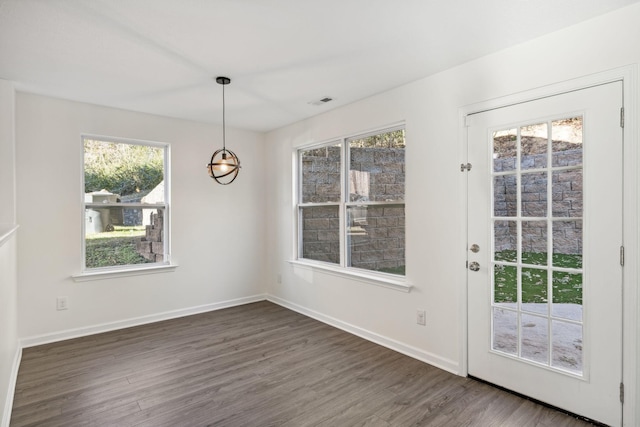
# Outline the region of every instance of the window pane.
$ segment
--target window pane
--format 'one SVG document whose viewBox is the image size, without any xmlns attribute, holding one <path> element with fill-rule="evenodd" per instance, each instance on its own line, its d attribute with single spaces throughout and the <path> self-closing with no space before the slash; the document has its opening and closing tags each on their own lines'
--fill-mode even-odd
<svg viewBox="0 0 640 427">
<path fill-rule="evenodd" d="M 340 260 L 339 221 L 339 206 L 314 206 L 300 208 L 301 212 L 302 234 L 302 258 L 339 264 Z"/>
<path fill-rule="evenodd" d="M 522 221 L 522 263 L 534 265 L 547 265 L 547 221 Z"/>
<path fill-rule="evenodd" d="M 503 309 L 498 307 L 494 307 L 493 316 L 493 324 L 492 349 L 514 355 L 517 355 L 518 331 L 518 326 L 517 313 L 513 311 Z"/>
<path fill-rule="evenodd" d="M 517 144 L 517 129 L 512 129 L 494 132 L 493 137 L 493 150 L 494 172 L 509 171 L 514 171 L 516 168 Z"/>
<path fill-rule="evenodd" d="M 85 264 L 86 269 L 153 263 L 160 263 L 166 261 L 164 228 L 165 220 L 165 147 L 119 142 L 103 141 L 86 138 L 82 141 L 84 146 Z M 129 204 L 145 204 L 156 205 L 150 210 Z"/>
<path fill-rule="evenodd" d="M 552 280 L 553 282 L 553 316 L 580 321 L 582 320 L 582 304 L 583 296 L 582 292 L 583 282 L 583 278 L 582 273 L 574 273 L 554 271 Z"/>
<path fill-rule="evenodd" d="M 521 208 L 521 216 L 526 217 L 546 217 L 547 213 L 547 174 L 543 172 L 541 173 L 529 173 L 521 175 L 521 195 L 522 199 Z"/>
<path fill-rule="evenodd" d="M 494 265 L 494 295 L 493 299 L 495 304 L 505 304 L 511 306 L 518 302 L 517 273 L 517 267 L 504 265 Z"/>
<path fill-rule="evenodd" d="M 151 146 L 84 139 L 84 169 L 85 203 L 145 203 L 142 199 L 146 197 L 146 203 L 164 203 L 164 148 Z"/>
<path fill-rule="evenodd" d="M 583 213 L 583 181 L 582 168 L 568 170 L 554 171 L 552 177 L 553 217 L 560 218 L 581 217 Z"/>
<path fill-rule="evenodd" d="M 521 169 L 537 169 L 546 168 L 547 164 L 547 155 L 548 135 L 546 122 L 541 124 L 531 125 L 521 127 Z"/>
<path fill-rule="evenodd" d="M 517 238 L 518 234 L 517 223 L 516 221 L 502 221 L 496 220 L 494 223 L 494 258 L 496 261 L 517 262 Z"/>
<path fill-rule="evenodd" d="M 351 206 L 347 208 L 347 231 L 350 266 L 365 269 L 403 275 L 405 274 L 405 250 L 404 205 L 370 205 L 368 206 Z"/>
<path fill-rule="evenodd" d="M 85 260 L 86 268 L 94 268 L 164 262 L 164 208 L 144 210 L 149 219 L 147 224 L 123 225 L 114 225 L 112 221 L 115 216 L 122 217 L 124 208 L 109 208 L 105 209 L 85 208 Z"/>
<path fill-rule="evenodd" d="M 546 314 L 548 309 L 547 306 L 548 299 L 547 294 L 547 269 L 522 268 L 521 275 L 522 301 L 522 310 L 544 314 Z"/>
<path fill-rule="evenodd" d="M 493 204 L 494 214 L 495 217 L 517 217 L 517 176 L 515 175 L 502 175 L 494 177 L 494 200 Z"/>
<path fill-rule="evenodd" d="M 350 159 L 349 182 L 349 200 L 353 202 L 382 201 L 404 201 L 405 169 L 405 145 L 404 130 L 397 130 L 365 137 L 349 140 Z"/>
<path fill-rule="evenodd" d="M 578 374 L 582 374 L 583 350 L 582 325 L 553 320 L 552 325 L 553 334 L 552 337 L 552 346 L 553 355 L 552 366 L 561 368 Z"/>
<path fill-rule="evenodd" d="M 580 269 L 582 268 L 582 220 L 574 221 L 553 221 L 553 265 L 557 267 Z"/>
<path fill-rule="evenodd" d="M 341 180 L 340 174 L 341 168 L 341 144 L 334 145 L 306 150 L 300 150 L 299 154 L 301 162 L 301 193 L 302 203 L 340 202 L 341 198 L 341 190 L 340 186 Z"/>
<path fill-rule="evenodd" d="M 521 358 L 528 359 L 537 362 L 547 364 L 549 353 L 548 325 L 549 319 L 531 315 L 523 314 L 521 316 Z"/>
<path fill-rule="evenodd" d="M 554 167 L 582 165 L 582 117 L 575 117 L 573 118 L 563 119 L 552 122 L 552 161 Z"/>
</svg>

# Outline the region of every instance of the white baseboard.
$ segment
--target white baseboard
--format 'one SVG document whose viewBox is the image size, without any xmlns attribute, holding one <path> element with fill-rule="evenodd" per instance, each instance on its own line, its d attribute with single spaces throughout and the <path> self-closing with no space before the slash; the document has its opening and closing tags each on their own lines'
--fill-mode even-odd
<svg viewBox="0 0 640 427">
<path fill-rule="evenodd" d="M 222 309 L 251 303 L 266 300 L 266 294 L 259 294 L 253 296 L 204 305 L 183 309 L 176 310 L 145 316 L 90 326 L 24 338 L 20 340 L 21 348 L 25 348 L 75 338 L 136 326 L 198 314 Z"/>
<path fill-rule="evenodd" d="M 17 346 L 14 358 L 10 376 L 6 398 L 3 409 L 2 418 L 0 421 L 0 427 L 9 427 L 13 405 L 14 398 L 16 385 L 18 374 L 20 364 L 22 355 L 22 348 L 19 346 Z"/>
<path fill-rule="evenodd" d="M 392 339 L 350 324 L 296 304 L 272 295 L 268 295 L 266 299 L 269 301 L 345 331 L 362 338 L 439 368 L 454 374 L 460 375 L 460 367 L 457 361 L 444 358 Z"/>
</svg>

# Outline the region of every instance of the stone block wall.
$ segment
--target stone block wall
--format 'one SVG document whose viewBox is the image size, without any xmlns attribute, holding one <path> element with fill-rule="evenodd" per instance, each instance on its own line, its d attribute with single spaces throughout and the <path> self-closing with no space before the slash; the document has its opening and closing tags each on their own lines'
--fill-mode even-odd
<svg viewBox="0 0 640 427">
<path fill-rule="evenodd" d="M 351 266 L 371 270 L 394 269 L 405 265 L 404 250 L 405 239 L 404 205 L 365 205 L 370 201 L 404 201 L 405 166 L 404 149 L 365 147 L 351 149 L 349 201 L 366 203 L 348 208 L 347 221 Z M 333 146 L 305 151 L 301 163 L 302 183 L 302 203 L 339 202 L 341 196 L 340 179 L 341 147 Z M 339 264 L 340 260 L 339 206 L 309 206 L 302 209 L 302 254 L 303 258 Z"/>
<path fill-rule="evenodd" d="M 337 264 L 340 263 L 339 219 L 338 206 L 316 206 L 312 207 L 303 208 L 302 213 L 302 227 L 303 237 L 302 254 L 303 258 Z"/>
<path fill-rule="evenodd" d="M 376 271 L 400 268 L 405 265 L 405 210 L 403 205 L 371 205 L 367 207 L 351 209 L 364 209 L 365 216 L 358 217 L 350 215 L 350 226 L 348 232 L 348 244 L 350 251 L 351 266 Z M 362 215 L 361 211 L 358 215 Z"/>
<path fill-rule="evenodd" d="M 351 148 L 350 171 L 350 201 L 404 201 L 405 177 L 405 150 L 398 148 Z"/>
<path fill-rule="evenodd" d="M 141 237 L 136 243 L 137 252 L 149 262 L 160 262 L 164 261 L 164 251 L 163 236 L 164 228 L 163 210 L 159 209 L 158 210 L 150 214 L 150 219 L 151 225 L 147 225 L 145 228 L 145 236 Z"/>
<path fill-rule="evenodd" d="M 551 216 L 555 218 L 577 218 L 583 215 L 582 189 L 583 189 L 582 169 L 552 171 L 552 187 Z M 521 174 L 522 217 L 545 217 L 549 215 L 548 186 L 547 174 L 535 172 Z M 517 182 L 515 174 L 497 176 L 494 180 L 494 215 L 502 217 L 515 217 L 517 213 Z M 577 221 L 555 221 L 553 229 L 553 245 L 554 253 L 571 254 L 582 254 L 582 221 Z M 522 224 L 523 252 L 546 252 L 548 235 L 546 221 L 525 221 Z M 517 250 L 517 226 L 515 221 L 500 221 L 495 223 L 495 251 Z M 552 154 L 553 166 L 568 166 L 582 164 L 582 150 L 568 150 Z M 546 167 L 546 153 L 522 157 L 522 168 Z M 515 166 L 515 158 L 510 157 L 494 160 L 494 171 L 513 170 Z"/>
<path fill-rule="evenodd" d="M 336 202 L 340 201 L 340 178 L 341 148 L 338 146 L 330 146 L 306 151 L 302 159 L 301 169 L 302 177 L 302 202 L 307 203 Z"/>
</svg>

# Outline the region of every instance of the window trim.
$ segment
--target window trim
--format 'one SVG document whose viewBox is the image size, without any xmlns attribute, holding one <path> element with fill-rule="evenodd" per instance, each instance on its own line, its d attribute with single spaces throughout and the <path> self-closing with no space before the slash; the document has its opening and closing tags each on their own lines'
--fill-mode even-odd
<svg viewBox="0 0 640 427">
<path fill-rule="evenodd" d="M 364 269 L 347 265 L 349 257 L 348 253 L 346 230 L 346 210 L 352 206 L 370 206 L 399 205 L 406 206 L 406 200 L 355 202 L 348 200 L 348 187 L 349 183 L 347 175 L 350 158 L 349 141 L 389 132 L 400 130 L 406 131 L 406 126 L 403 121 L 360 133 L 355 133 L 329 139 L 323 141 L 303 144 L 293 147 L 294 184 L 293 182 L 293 211 L 295 228 L 294 233 L 293 258 L 288 262 L 293 266 L 298 266 L 310 269 L 315 269 L 332 275 L 354 279 L 367 283 L 405 292 L 410 292 L 412 286 L 405 276 Z M 341 147 L 341 180 L 340 184 L 341 192 L 340 200 L 336 202 L 315 202 L 302 203 L 302 159 L 300 155 L 301 151 L 338 145 L 339 143 Z M 336 264 L 304 258 L 302 254 L 302 221 L 301 208 L 314 206 L 337 206 L 339 213 L 339 229 L 340 263 Z"/>
<path fill-rule="evenodd" d="M 80 273 L 71 275 L 74 281 L 81 281 L 96 280 L 115 277 L 121 277 L 174 271 L 177 266 L 171 262 L 171 184 L 171 167 L 170 163 L 171 145 L 164 142 L 82 133 L 80 137 L 81 157 L 80 197 L 81 205 L 80 215 L 81 227 L 81 250 Z M 91 203 L 86 203 L 84 198 L 85 192 L 85 166 L 84 143 L 87 139 L 119 144 L 147 146 L 163 149 L 164 175 L 164 203 L 147 204 L 137 203 L 118 203 L 98 204 L 102 207 L 143 207 L 149 209 L 162 208 L 164 212 L 163 233 L 163 244 L 164 260 L 161 262 L 121 265 L 93 268 L 86 268 L 86 209 L 97 204 Z"/>
</svg>

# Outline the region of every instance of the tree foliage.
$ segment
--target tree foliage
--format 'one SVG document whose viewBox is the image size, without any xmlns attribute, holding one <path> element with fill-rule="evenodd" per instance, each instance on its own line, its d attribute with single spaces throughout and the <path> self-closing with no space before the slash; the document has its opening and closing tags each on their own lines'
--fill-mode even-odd
<svg viewBox="0 0 640 427">
<path fill-rule="evenodd" d="M 140 192 L 149 192 L 163 180 L 164 166 L 164 149 L 150 146 L 84 139 L 85 192 L 91 192 L 105 189 L 113 193 L 124 196 Z"/>
<path fill-rule="evenodd" d="M 350 140 L 350 147 L 355 148 L 405 148 L 405 133 L 403 129 L 394 131 L 373 135 L 362 138 Z"/>
</svg>

